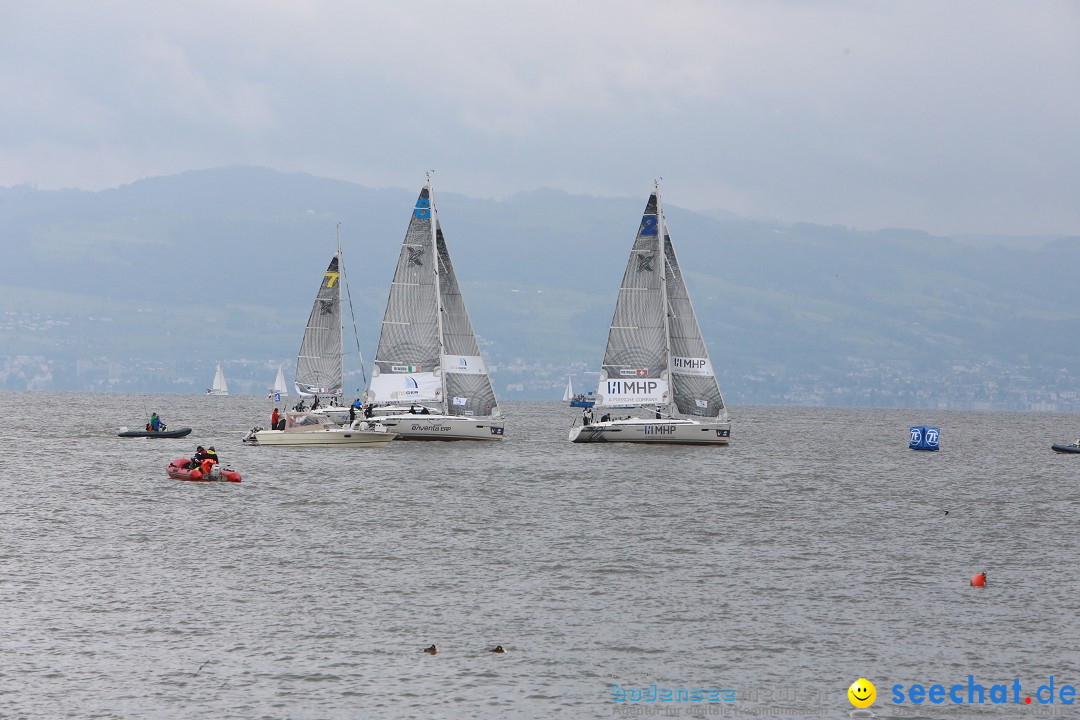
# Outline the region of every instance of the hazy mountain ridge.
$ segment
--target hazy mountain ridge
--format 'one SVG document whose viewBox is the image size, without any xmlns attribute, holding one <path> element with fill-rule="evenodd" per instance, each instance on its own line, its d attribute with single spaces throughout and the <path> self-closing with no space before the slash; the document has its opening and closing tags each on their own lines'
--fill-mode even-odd
<svg viewBox="0 0 1080 720">
<path fill-rule="evenodd" d="M 105 385 L 94 371 L 64 375 L 64 362 L 164 365 L 154 376 L 165 385 L 134 389 L 200 389 L 210 381 L 214 359 L 224 360 L 238 390 L 262 391 L 264 367 L 291 366 L 318 279 L 336 246 L 335 225 L 339 223 L 363 351 L 369 364 L 392 270 L 422 177 L 413 189 L 367 189 L 351 183 L 259 168 L 232 167 L 143 180 L 103 192 L 0 188 L 0 235 L 6 260 L 0 268 L 0 307 L 13 321 L 0 325 L 0 358 L 32 355 L 59 363 L 47 388 L 125 387 L 124 372 Z M 678 198 L 664 196 L 668 224 L 725 394 L 731 403 L 809 401 L 821 391 L 845 403 L 840 387 L 889 385 L 889 377 L 972 384 L 964 396 L 977 403 L 978 387 L 1026 373 L 1050 393 L 1074 388 L 1080 342 L 1068 331 L 1080 318 L 1080 286 L 1072 277 L 1080 259 L 1078 238 L 941 238 L 916 230 L 861 231 L 843 227 L 757 222 L 713 212 L 719 218 L 679 209 Z M 641 198 L 595 198 L 542 189 L 494 201 L 442 191 L 436 183 L 436 202 L 473 322 L 496 373 L 497 393 L 521 383 L 521 396 L 550 397 L 569 371 L 595 370 L 600 361 L 618 285 L 650 185 L 643 184 Z M 0 372 L 0 388 L 35 386 L 17 373 Z M 950 378 L 954 366 L 986 368 L 986 378 Z M 53 317 L 54 325 L 27 330 L 22 313 Z"/>
</svg>

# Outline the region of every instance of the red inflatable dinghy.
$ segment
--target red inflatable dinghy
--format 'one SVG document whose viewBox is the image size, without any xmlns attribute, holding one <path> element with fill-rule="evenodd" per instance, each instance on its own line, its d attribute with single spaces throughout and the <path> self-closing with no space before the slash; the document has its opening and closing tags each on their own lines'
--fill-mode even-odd
<svg viewBox="0 0 1080 720">
<path fill-rule="evenodd" d="M 190 458 L 179 458 L 172 460 L 167 469 L 168 476 L 173 479 L 200 482 L 211 482 L 215 481 L 228 482 L 241 482 L 241 477 L 238 472 L 229 468 L 223 468 L 216 462 L 212 460 L 205 460 L 199 465 L 192 468 Z"/>
</svg>

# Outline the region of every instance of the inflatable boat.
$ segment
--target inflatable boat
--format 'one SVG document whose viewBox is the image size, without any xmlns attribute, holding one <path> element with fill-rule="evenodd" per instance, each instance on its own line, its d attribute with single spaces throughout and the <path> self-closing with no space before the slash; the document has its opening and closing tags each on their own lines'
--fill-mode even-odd
<svg viewBox="0 0 1080 720">
<path fill-rule="evenodd" d="M 178 438 L 185 437 L 193 431 L 190 427 L 182 427 L 172 430 L 153 431 L 141 430 L 128 430 L 125 428 L 117 434 L 120 437 L 138 437 L 161 438 Z"/>
<path fill-rule="evenodd" d="M 167 469 L 168 476 L 173 479 L 198 482 L 241 482 L 241 477 L 238 472 L 229 468 L 223 468 L 213 460 L 204 460 L 201 464 L 191 467 L 191 460 L 187 458 L 177 458 L 170 463 Z"/>
<path fill-rule="evenodd" d="M 1076 443 L 1071 443 L 1069 444 L 1054 444 L 1051 446 L 1053 451 L 1057 453 L 1068 454 L 1080 454 L 1080 446 Z"/>
</svg>

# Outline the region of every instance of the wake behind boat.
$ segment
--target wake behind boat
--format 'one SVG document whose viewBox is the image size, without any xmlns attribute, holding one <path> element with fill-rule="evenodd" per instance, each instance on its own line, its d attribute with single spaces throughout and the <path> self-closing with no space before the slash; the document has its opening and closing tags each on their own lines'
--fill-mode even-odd
<svg viewBox="0 0 1080 720">
<path fill-rule="evenodd" d="M 475 336 L 437 214 L 429 175 L 414 207 L 399 255 L 384 315 L 368 394 L 376 419 L 397 432 L 401 440 L 502 440 L 504 425 L 491 382 Z M 406 409 L 413 406 L 433 407 L 412 415 Z"/>
<path fill-rule="evenodd" d="M 727 413 L 686 287 L 662 211 L 658 183 L 648 201 L 626 267 L 610 329 L 595 402 L 597 408 L 653 407 L 653 418 L 626 417 L 618 420 L 605 416 L 594 423 L 591 409 L 585 409 L 583 424 L 570 429 L 570 442 L 619 442 L 726 445 L 731 441 Z"/>
</svg>

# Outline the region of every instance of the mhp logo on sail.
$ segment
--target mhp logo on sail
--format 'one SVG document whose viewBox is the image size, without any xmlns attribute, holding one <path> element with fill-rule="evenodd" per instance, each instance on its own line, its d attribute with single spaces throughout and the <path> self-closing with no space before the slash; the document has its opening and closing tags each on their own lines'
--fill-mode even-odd
<svg viewBox="0 0 1080 720">
<path fill-rule="evenodd" d="M 672 361 L 674 369 L 704 370 L 706 366 L 707 360 L 696 358 L 691 358 L 673 357 Z"/>
<path fill-rule="evenodd" d="M 657 380 L 607 380 L 607 394 L 620 395 L 630 395 L 639 394 L 646 395 L 655 393 L 659 386 Z"/>
</svg>

